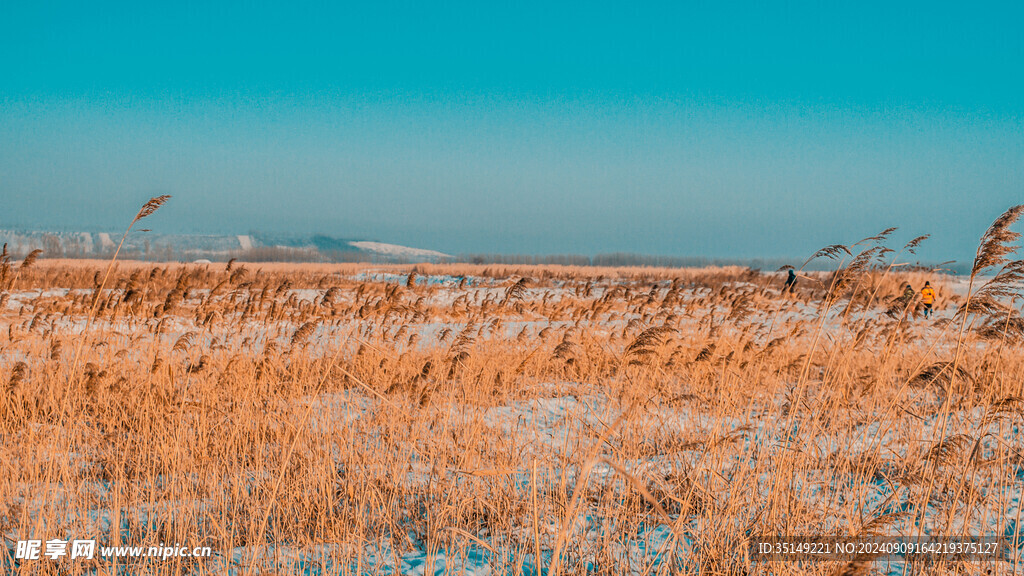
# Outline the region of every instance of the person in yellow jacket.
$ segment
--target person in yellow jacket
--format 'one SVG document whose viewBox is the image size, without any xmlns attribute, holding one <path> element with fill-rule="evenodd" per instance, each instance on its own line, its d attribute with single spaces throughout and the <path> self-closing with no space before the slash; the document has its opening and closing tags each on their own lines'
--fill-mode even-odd
<svg viewBox="0 0 1024 576">
<path fill-rule="evenodd" d="M 936 296 L 935 290 L 931 287 L 930 282 L 926 282 L 920 293 L 921 295 L 921 301 L 924 307 L 923 312 L 925 318 L 929 317 L 932 311 Z"/>
</svg>

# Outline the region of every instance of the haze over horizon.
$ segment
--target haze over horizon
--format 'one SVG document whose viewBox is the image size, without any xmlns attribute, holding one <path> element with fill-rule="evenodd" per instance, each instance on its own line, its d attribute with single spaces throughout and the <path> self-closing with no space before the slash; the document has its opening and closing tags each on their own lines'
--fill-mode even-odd
<svg viewBox="0 0 1024 576">
<path fill-rule="evenodd" d="M 135 3 L 44 2 L 0 7 L 0 228 L 121 230 L 145 199 L 162 193 L 175 196 L 147 225 L 157 232 L 246 233 L 252 230 L 371 239 L 451 253 L 633 253 L 719 258 L 805 257 L 825 244 L 854 242 L 890 226 L 901 227 L 894 243 L 931 233 L 918 255 L 923 260 L 969 260 L 984 229 L 1008 206 L 1024 202 L 1024 7 L 1016 3 L 819 6 L 811 3 L 572 4 L 382 3 L 355 6 L 272 3 L 191 3 L 158 7 Z"/>
</svg>

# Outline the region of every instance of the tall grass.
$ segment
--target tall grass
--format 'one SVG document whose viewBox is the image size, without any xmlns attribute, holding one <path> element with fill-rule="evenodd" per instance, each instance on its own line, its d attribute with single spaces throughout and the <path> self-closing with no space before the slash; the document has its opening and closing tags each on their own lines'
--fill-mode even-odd
<svg viewBox="0 0 1024 576">
<path fill-rule="evenodd" d="M 243 263 L 184 265 L 38 260 L 0 294 L 0 359 L 0 521 L 10 549 L 19 538 L 97 538 L 108 544 L 211 546 L 214 559 L 22 561 L 0 548 L 0 572 L 20 574 L 197 574 L 386 573 L 394 566 L 432 573 L 486 560 L 494 573 L 553 574 L 856 574 L 881 567 L 869 562 L 751 563 L 747 541 L 760 534 L 999 534 L 1015 547 L 1002 565 L 914 561 L 906 567 L 911 574 L 965 574 L 1014 569 L 1020 550 L 1020 429 L 1024 406 L 1024 356 L 1014 331 L 989 332 L 989 312 L 1009 327 L 1016 278 L 1003 275 L 1001 290 L 967 287 L 952 277 L 898 270 L 884 234 L 820 254 L 839 257 L 832 272 L 806 272 L 794 295 L 781 295 L 783 277 L 742 268 L 681 269 L 490 265 L 391 266 Z M 922 322 L 900 298 L 905 281 L 918 288 L 929 278 L 940 294 L 936 319 Z"/>
</svg>

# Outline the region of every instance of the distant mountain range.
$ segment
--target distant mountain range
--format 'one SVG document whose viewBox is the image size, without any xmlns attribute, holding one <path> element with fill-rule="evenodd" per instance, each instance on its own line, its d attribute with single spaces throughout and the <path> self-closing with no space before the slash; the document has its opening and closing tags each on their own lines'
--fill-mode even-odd
<svg viewBox="0 0 1024 576">
<path fill-rule="evenodd" d="M 605 266 L 644 266 L 676 268 L 737 265 L 773 272 L 787 265 L 800 264 L 805 258 L 789 259 L 785 258 L 741 259 L 694 257 L 658 256 L 628 253 L 597 254 L 592 256 L 568 254 L 544 255 L 514 254 L 462 254 L 455 256 L 432 250 L 366 240 L 340 238 L 317 234 L 309 236 L 256 233 L 240 235 L 160 234 L 134 229 L 121 247 L 120 258 L 164 262 L 226 261 L 234 257 L 240 261 L 263 262 L 356 262 L 379 263 L 463 262 L 481 264 Z M 42 258 L 109 258 L 115 250 L 123 232 L 64 232 L 0 230 L 0 244 L 7 244 L 10 252 L 18 258 L 35 249 L 43 249 Z M 820 259 L 809 264 L 806 270 L 831 270 L 836 264 L 830 260 Z M 945 263 L 936 268 L 946 273 L 965 273 L 965 265 Z M 900 269 L 932 269 L 936 266 L 900 264 Z"/>
<path fill-rule="evenodd" d="M 144 231 L 134 231 L 125 239 L 119 258 L 164 261 L 190 261 L 199 260 L 222 261 L 232 258 L 257 261 L 355 261 L 401 263 L 443 261 L 452 257 L 441 252 L 373 241 L 343 239 L 323 235 L 297 236 L 254 233 L 245 235 L 160 234 Z M 23 255 L 35 249 L 42 249 L 44 258 L 102 258 L 111 255 L 117 247 L 123 233 L 109 232 L 67 232 L 0 230 L 0 243 L 8 244 L 8 250 L 15 255 Z"/>
</svg>

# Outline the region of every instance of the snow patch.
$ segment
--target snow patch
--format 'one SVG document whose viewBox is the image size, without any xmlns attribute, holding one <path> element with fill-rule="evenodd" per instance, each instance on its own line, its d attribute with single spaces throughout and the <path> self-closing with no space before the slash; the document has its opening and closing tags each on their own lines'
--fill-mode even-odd
<svg viewBox="0 0 1024 576">
<path fill-rule="evenodd" d="M 352 241 L 348 244 L 357 249 L 395 257 L 408 258 L 419 258 L 432 259 L 447 258 L 451 256 L 438 251 L 413 248 L 394 244 L 366 241 Z"/>
</svg>

